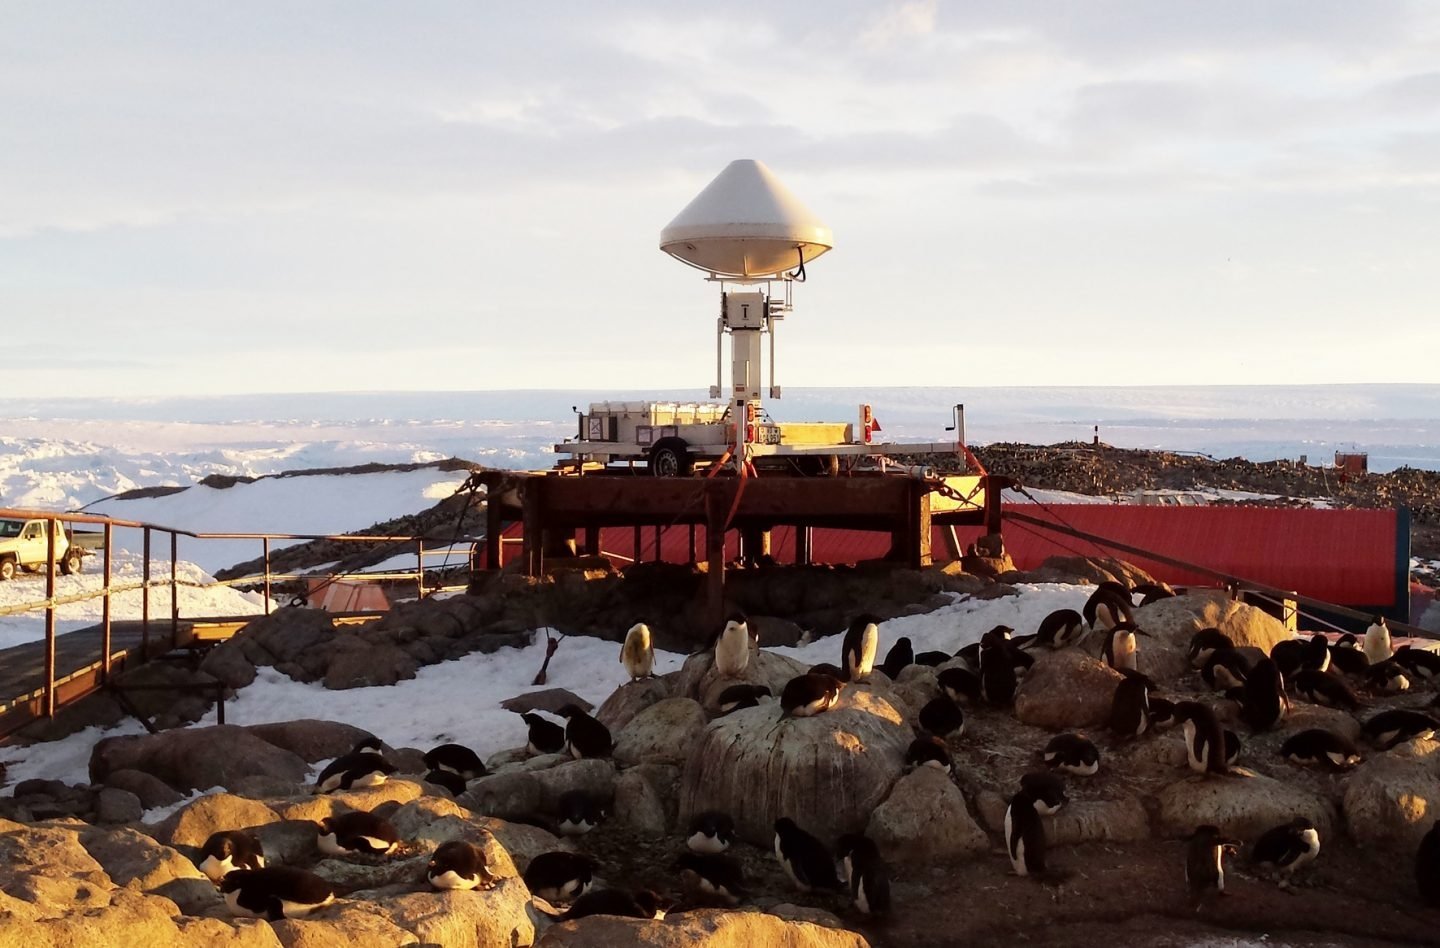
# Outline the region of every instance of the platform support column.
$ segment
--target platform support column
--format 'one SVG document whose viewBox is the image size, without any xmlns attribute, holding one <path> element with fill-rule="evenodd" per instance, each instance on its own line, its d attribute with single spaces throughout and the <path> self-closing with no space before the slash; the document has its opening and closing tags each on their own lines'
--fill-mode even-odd
<svg viewBox="0 0 1440 948">
<path fill-rule="evenodd" d="M 598 556 L 600 553 L 600 529 L 592 524 L 584 526 L 584 551 L 587 556 Z"/>
<path fill-rule="evenodd" d="M 504 523 L 500 504 L 487 499 L 486 508 L 486 563 L 489 570 L 500 570 L 503 566 L 503 537 Z"/>
<path fill-rule="evenodd" d="M 762 556 L 769 556 L 771 552 L 771 531 L 760 527 L 746 527 L 740 531 L 741 541 L 741 551 L 745 564 L 753 567 Z"/>
<path fill-rule="evenodd" d="M 812 564 L 813 534 L 813 527 L 806 525 L 795 527 L 795 564 L 807 566 Z"/>
<path fill-rule="evenodd" d="M 723 491 L 719 489 L 724 482 L 713 482 L 706 485 L 705 497 L 707 574 L 705 584 L 705 609 L 711 628 L 718 628 L 724 617 L 725 529 L 725 520 L 728 514 L 728 505 Z"/>
<path fill-rule="evenodd" d="M 532 478 L 523 488 L 522 505 L 523 527 L 523 541 L 522 546 L 526 575 L 535 578 L 543 576 L 544 560 L 544 547 L 542 499 L 542 478 Z"/>
</svg>

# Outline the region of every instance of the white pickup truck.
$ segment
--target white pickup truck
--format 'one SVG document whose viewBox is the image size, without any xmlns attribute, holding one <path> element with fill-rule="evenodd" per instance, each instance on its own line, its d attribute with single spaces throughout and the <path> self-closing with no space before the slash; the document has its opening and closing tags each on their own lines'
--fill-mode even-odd
<svg viewBox="0 0 1440 948">
<path fill-rule="evenodd" d="M 37 572 L 45 568 L 48 561 L 47 527 L 49 522 L 44 519 L 0 519 L 0 582 L 12 579 L 18 571 Z M 67 531 L 63 526 L 56 531 L 54 540 L 55 560 L 62 574 L 69 575 L 81 572 L 85 555 L 103 542 L 100 534 L 76 533 Z"/>
</svg>

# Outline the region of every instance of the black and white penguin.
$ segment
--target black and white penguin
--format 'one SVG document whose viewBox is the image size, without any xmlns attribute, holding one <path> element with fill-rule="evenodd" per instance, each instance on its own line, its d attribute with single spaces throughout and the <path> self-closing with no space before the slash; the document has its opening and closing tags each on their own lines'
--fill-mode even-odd
<svg viewBox="0 0 1440 948">
<path fill-rule="evenodd" d="M 317 845 L 321 852 L 330 855 L 388 855 L 400 845 L 400 837 L 396 829 L 389 821 L 365 811 L 356 811 L 323 818 L 317 825 Z"/>
<path fill-rule="evenodd" d="M 1052 769 L 1080 776 L 1092 776 L 1098 771 L 1100 759 L 1099 751 L 1095 744 L 1087 738 L 1073 733 L 1062 733 L 1052 738 L 1042 752 L 1042 760 Z"/>
<path fill-rule="evenodd" d="M 864 915 L 882 915 L 887 913 L 891 907 L 889 870 L 884 862 L 874 841 L 863 835 L 851 833 L 840 836 L 837 845 L 837 854 L 841 860 L 848 889 L 855 907 Z"/>
<path fill-rule="evenodd" d="M 565 750 L 566 734 L 564 726 L 549 720 L 534 712 L 525 712 L 520 715 L 528 727 L 526 750 L 529 754 L 536 756 L 560 753 Z"/>
<path fill-rule="evenodd" d="M 1320 839 L 1317 828 L 1308 818 L 1298 817 L 1289 823 L 1269 829 L 1257 839 L 1250 852 L 1250 861 L 1253 866 L 1264 871 L 1275 872 L 1286 878 L 1318 856 L 1320 849 Z"/>
<path fill-rule="evenodd" d="M 913 646 L 909 637 L 902 636 L 891 647 L 879 667 L 890 679 L 895 680 L 904 668 L 914 663 L 914 657 Z"/>
<path fill-rule="evenodd" d="M 840 889 L 841 885 L 835 873 L 835 863 L 829 851 L 816 837 L 801 829 L 789 817 L 783 817 L 775 821 L 774 850 L 777 860 L 795 885 L 804 893 L 819 889 Z"/>
<path fill-rule="evenodd" d="M 1423 903 L 1432 907 L 1440 907 L 1440 820 L 1437 821 L 1422 839 L 1417 851 L 1415 863 L 1415 874 L 1419 895 Z"/>
<path fill-rule="evenodd" d="M 952 760 L 944 741 L 932 734 L 916 737 L 908 747 L 906 755 L 906 766 L 910 768 L 927 767 L 938 769 L 948 774 L 952 772 Z"/>
<path fill-rule="evenodd" d="M 1011 797 L 1004 817 L 1003 830 L 1006 849 L 1016 876 L 1035 876 L 1043 874 L 1046 869 L 1045 860 L 1046 840 L 1041 811 L 1036 807 L 1039 802 L 1033 792 L 1023 788 Z"/>
<path fill-rule="evenodd" d="M 1133 601 L 1128 589 L 1115 582 L 1109 581 L 1100 584 L 1084 605 L 1082 615 L 1090 629 L 1108 630 L 1120 622 L 1133 622 Z"/>
<path fill-rule="evenodd" d="M 816 674 L 823 674 L 841 681 L 845 681 L 845 671 L 832 663 L 822 662 L 810 666 L 807 670 L 811 673 Z"/>
<path fill-rule="evenodd" d="M 982 636 L 979 652 L 981 691 L 983 697 L 988 704 L 998 707 L 1007 707 L 1013 702 L 1017 681 L 1014 664 L 1009 653 L 1009 648 L 1003 637 L 992 630 Z"/>
<path fill-rule="evenodd" d="M 936 650 L 929 650 L 915 654 L 914 664 L 927 667 L 937 667 L 945 663 L 950 660 L 952 656 L 945 652 Z"/>
<path fill-rule="evenodd" d="M 1200 630 L 1192 636 L 1187 653 L 1191 666 L 1198 669 L 1203 668 L 1213 652 L 1219 649 L 1229 649 L 1234 647 L 1233 641 L 1218 629 L 1213 627 Z"/>
<path fill-rule="evenodd" d="M 787 682 L 782 691 L 780 702 L 782 709 L 782 716 L 809 717 L 828 711 L 838 703 L 843 686 L 840 680 L 824 674 L 807 673 L 796 677 Z"/>
<path fill-rule="evenodd" d="M 1234 730 L 1224 729 L 1225 760 L 1227 767 L 1235 765 L 1243 748 L 1243 743 L 1238 734 Z"/>
<path fill-rule="evenodd" d="M 1343 646 L 1337 643 L 1330 645 L 1331 670 L 1353 678 L 1364 678 L 1368 671 L 1370 664 L 1364 653 L 1360 648 L 1353 646 Z"/>
<path fill-rule="evenodd" d="M 565 836 L 577 836 L 589 833 L 601 823 L 609 813 L 603 800 L 584 790 L 571 790 L 562 794 L 557 803 L 557 821 L 556 826 L 559 834 Z"/>
<path fill-rule="evenodd" d="M 962 706 L 976 706 L 983 700 L 979 676 L 966 668 L 952 667 L 941 670 L 938 675 L 938 683 L 943 692 L 954 702 Z"/>
<path fill-rule="evenodd" d="M 1035 810 L 1043 816 L 1055 815 L 1069 800 L 1065 788 L 1064 779 L 1055 774 L 1046 772 L 1030 772 L 1022 775 L 1019 782 L 1021 789 L 1032 796 Z"/>
<path fill-rule="evenodd" d="M 1106 664 L 1112 668 L 1138 670 L 1138 653 L 1136 635 L 1149 635 L 1132 622 L 1122 621 L 1108 629 L 1102 651 Z"/>
<path fill-rule="evenodd" d="M 575 704 L 566 704 L 558 713 L 568 721 L 565 730 L 566 743 L 572 756 L 576 758 L 606 758 L 611 755 L 613 744 L 610 732 L 607 727 Z"/>
<path fill-rule="evenodd" d="M 1285 689 L 1284 679 L 1273 660 L 1264 659 L 1254 664 L 1243 687 L 1243 696 L 1241 702 L 1241 717 L 1252 730 L 1263 731 L 1274 727 L 1289 712 L 1290 704 Z"/>
<path fill-rule="evenodd" d="M 1365 687 L 1371 691 L 1383 694 L 1398 694 L 1409 690 L 1411 683 L 1406 668 L 1393 659 L 1372 664 L 1368 668 L 1365 675 Z"/>
<path fill-rule="evenodd" d="M 1307 729 L 1298 732 L 1287 738 L 1280 748 L 1280 755 L 1293 762 L 1306 765 L 1319 765 L 1335 771 L 1348 770 L 1362 761 L 1358 749 L 1349 739 L 1337 733 L 1322 729 Z"/>
<path fill-rule="evenodd" d="M 381 752 L 381 742 L 373 737 L 362 740 L 348 753 L 334 760 L 321 771 L 313 788 L 315 793 L 325 793 L 376 786 L 384 783 L 388 776 L 397 769 L 385 760 Z"/>
<path fill-rule="evenodd" d="M 715 642 L 714 649 L 714 667 L 720 676 L 732 678 L 741 676 L 749 663 L 752 637 L 745 615 L 735 612 L 727 620 Z"/>
<path fill-rule="evenodd" d="M 1396 650 L 1391 660 L 1404 669 L 1412 680 L 1432 681 L 1440 677 L 1440 654 L 1423 648 L 1416 648 L 1406 645 Z"/>
<path fill-rule="evenodd" d="M 665 903 L 658 894 L 650 890 L 637 890 L 632 892 L 616 889 L 597 889 L 586 893 L 575 899 L 568 910 L 556 917 L 561 921 L 573 920 L 595 915 L 603 915 L 660 920 L 665 917 Z"/>
<path fill-rule="evenodd" d="M 1330 663 L 1330 655 L 1328 641 L 1323 634 L 1317 633 L 1308 639 L 1294 638 L 1276 643 L 1271 649 L 1270 656 L 1287 680 L 1293 677 L 1302 670 L 1308 669 L 1322 671 L 1328 670 Z"/>
<path fill-rule="evenodd" d="M 333 902 L 337 894 L 332 884 L 314 873 L 294 867 L 278 866 L 232 871 L 221 880 L 220 889 L 231 916 L 259 918 L 275 921 L 285 918 L 303 918 Z"/>
<path fill-rule="evenodd" d="M 718 854 L 727 851 L 734 839 L 734 820 L 727 814 L 716 811 L 706 811 L 696 815 L 691 821 L 686 842 L 688 848 L 695 853 Z"/>
<path fill-rule="evenodd" d="M 551 851 L 534 856 L 521 877 L 531 893 L 549 902 L 570 902 L 585 894 L 591 887 L 596 864 L 590 856 L 566 851 Z"/>
<path fill-rule="evenodd" d="M 724 855 L 687 852 L 680 855 L 672 865 L 672 870 L 679 874 L 683 884 L 699 901 L 731 907 L 738 906 L 745 897 L 743 872 L 739 863 L 732 858 Z"/>
<path fill-rule="evenodd" d="M 1142 607 L 1167 598 L 1174 598 L 1176 594 L 1173 589 L 1166 584 L 1160 583 L 1152 583 L 1150 584 L 1138 584 L 1131 588 L 1130 592 L 1132 596 L 1141 596 L 1142 600 L 1140 604 Z"/>
<path fill-rule="evenodd" d="M 470 748 L 454 743 L 447 743 L 436 747 L 425 754 L 423 758 L 426 767 L 431 770 L 446 771 L 459 776 L 468 781 L 486 775 L 487 771 L 481 758 Z"/>
<path fill-rule="evenodd" d="M 1358 697 L 1339 676 L 1327 671 L 1321 671 L 1311 668 L 1304 668 L 1295 675 L 1292 683 L 1297 694 L 1315 704 L 1355 711 L 1362 707 Z"/>
<path fill-rule="evenodd" d="M 1392 657 L 1393 651 L 1390 632 L 1384 616 L 1377 615 L 1364 634 L 1363 651 L 1372 666 L 1388 660 Z"/>
<path fill-rule="evenodd" d="M 623 643 L 619 660 L 625 667 L 631 681 L 653 677 L 654 653 L 651 632 L 647 624 L 641 622 L 634 625 L 628 629 Z"/>
<path fill-rule="evenodd" d="M 1375 714 L 1362 724 L 1362 735 L 1381 750 L 1388 750 L 1401 743 L 1420 738 L 1430 739 L 1440 727 L 1440 721 L 1425 713 L 1407 709 L 1390 709 Z"/>
<path fill-rule="evenodd" d="M 719 715 L 729 714 L 735 711 L 758 706 L 762 698 L 767 698 L 771 696 L 771 691 L 767 686 L 755 684 L 736 684 L 722 690 L 717 700 L 717 710 Z"/>
<path fill-rule="evenodd" d="M 845 673 L 845 680 L 856 682 L 867 681 L 874 667 L 879 639 L 879 619 L 869 614 L 856 617 L 850 624 L 843 640 L 841 666 Z"/>
<path fill-rule="evenodd" d="M 1084 619 L 1078 611 L 1071 609 L 1063 609 L 1052 612 L 1044 618 L 1037 629 L 1035 641 L 1037 645 L 1057 649 L 1064 648 L 1078 643 L 1084 633 Z"/>
<path fill-rule="evenodd" d="M 1150 727 L 1157 730 L 1172 727 L 1180 722 L 1175 710 L 1175 703 L 1165 698 L 1151 696 L 1148 700 L 1150 715 Z"/>
<path fill-rule="evenodd" d="M 1211 650 L 1208 658 L 1201 669 L 1201 677 L 1208 687 L 1216 691 L 1223 692 L 1235 688 L 1242 688 L 1251 668 L 1251 662 L 1244 654 L 1233 648 L 1222 647 Z"/>
<path fill-rule="evenodd" d="M 963 667 L 978 676 L 980 668 L 980 644 L 978 641 L 962 647 L 955 652 L 954 657 L 963 663 Z"/>
<path fill-rule="evenodd" d="M 1228 772 L 1224 730 L 1210 707 L 1199 702 L 1185 701 L 1176 704 L 1176 713 L 1182 724 L 1187 752 L 1187 761 L 1191 770 L 1201 774 L 1222 774 Z"/>
<path fill-rule="evenodd" d="M 943 693 L 923 706 L 918 716 L 919 725 L 927 732 L 945 738 L 962 736 L 964 732 L 965 718 L 963 709 Z"/>
<path fill-rule="evenodd" d="M 1013 636 L 1013 630 L 1005 626 L 997 626 L 992 632 L 996 633 L 996 637 L 1003 647 L 1017 675 L 1022 676 L 1029 671 L 1036 659 L 1019 645 L 1020 640 Z"/>
<path fill-rule="evenodd" d="M 447 770 L 431 770 L 424 775 L 424 781 L 443 788 L 452 797 L 458 797 L 468 789 L 467 781 L 459 775 Z"/>
<path fill-rule="evenodd" d="M 494 880 L 488 871 L 484 851 L 464 840 L 452 840 L 438 847 L 427 864 L 426 879 L 431 886 L 438 890 L 471 890 L 488 885 Z"/>
<path fill-rule="evenodd" d="M 262 843 L 257 835 L 244 829 L 214 832 L 202 847 L 196 862 L 197 868 L 216 884 L 232 871 L 265 868 L 265 858 Z"/>
<path fill-rule="evenodd" d="M 1109 729 L 1121 738 L 1135 738 L 1144 734 L 1151 725 L 1149 702 L 1150 682 L 1142 677 L 1126 677 L 1117 684 L 1112 701 Z"/>
<path fill-rule="evenodd" d="M 1235 852 L 1238 847 L 1238 842 L 1222 837 L 1218 828 L 1207 824 L 1197 828 L 1188 840 L 1185 876 L 1192 894 L 1199 897 L 1214 893 L 1223 893 L 1225 885 L 1224 856 L 1227 852 Z"/>
</svg>

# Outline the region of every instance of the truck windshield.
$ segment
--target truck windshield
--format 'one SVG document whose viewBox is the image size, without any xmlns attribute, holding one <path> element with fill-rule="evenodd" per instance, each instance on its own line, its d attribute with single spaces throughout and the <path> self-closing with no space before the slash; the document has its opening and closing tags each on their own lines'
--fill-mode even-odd
<svg viewBox="0 0 1440 948">
<path fill-rule="evenodd" d="M 11 538 L 19 536 L 23 526 L 23 521 L 15 520 L 0 519 L 0 538 Z"/>
</svg>

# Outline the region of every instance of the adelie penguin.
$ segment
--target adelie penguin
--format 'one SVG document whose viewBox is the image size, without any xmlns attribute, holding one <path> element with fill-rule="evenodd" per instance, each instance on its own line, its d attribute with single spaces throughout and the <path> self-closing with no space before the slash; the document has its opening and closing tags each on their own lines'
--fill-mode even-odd
<svg viewBox="0 0 1440 948">
<path fill-rule="evenodd" d="M 1289 823 L 1268 830 L 1257 839 L 1250 852 L 1250 863 L 1259 870 L 1278 874 L 1282 880 L 1287 880 L 1299 869 L 1316 858 L 1320 851 L 1320 839 L 1317 828 L 1308 818 L 1298 817 Z"/>
<path fill-rule="evenodd" d="M 735 832 L 733 819 L 727 814 L 716 811 L 706 811 L 696 815 L 692 820 L 686 842 L 688 848 L 693 852 L 705 854 L 719 854 L 729 849 L 734 839 Z"/>
<path fill-rule="evenodd" d="M 1389 660 L 1392 656 L 1393 652 L 1390 632 L 1384 616 L 1377 615 L 1365 633 L 1363 643 L 1363 651 L 1368 661 L 1373 665 Z"/>
<path fill-rule="evenodd" d="M 1422 839 L 1417 851 L 1414 870 L 1419 896 L 1423 903 L 1432 907 L 1440 908 L 1440 821 L 1438 819 Z"/>
<path fill-rule="evenodd" d="M 1046 869 L 1046 840 L 1042 816 L 1056 812 L 1064 801 L 1056 798 L 1051 790 L 1033 783 L 1027 787 L 1022 780 L 1022 789 L 1010 799 L 1004 818 L 1003 829 L 1006 850 L 1015 874 L 1023 877 L 1044 875 Z"/>
<path fill-rule="evenodd" d="M 1150 728 L 1155 729 L 1163 729 L 1171 727 L 1180 722 L 1175 709 L 1175 703 L 1167 699 L 1151 696 L 1148 700 L 1150 715 Z"/>
<path fill-rule="evenodd" d="M 736 684 L 723 689 L 717 700 L 717 711 L 719 715 L 729 714 L 735 711 L 758 706 L 763 698 L 771 697 L 771 690 L 766 685 L 746 684 Z"/>
<path fill-rule="evenodd" d="M 566 730 L 564 726 L 548 720 L 535 712 L 524 712 L 521 716 L 528 728 L 526 750 L 530 754 L 536 756 L 560 753 L 566 749 Z"/>
<path fill-rule="evenodd" d="M 964 734 L 965 716 L 961 708 L 945 694 L 941 694 L 926 704 L 919 713 L 918 720 L 920 725 L 925 731 L 943 738 L 960 737 Z"/>
<path fill-rule="evenodd" d="M 445 771 L 457 775 L 467 781 L 486 775 L 486 769 L 483 762 L 475 752 L 469 748 L 455 743 L 447 743 L 436 747 L 425 754 L 423 759 L 427 768 L 434 771 Z"/>
<path fill-rule="evenodd" d="M 993 630 L 982 635 L 979 652 L 981 691 L 986 702 L 992 706 L 1001 707 L 1009 706 L 1013 701 L 1017 683 L 1014 665 L 1010 658 L 1008 643 Z"/>
<path fill-rule="evenodd" d="M 1365 673 L 1365 687 L 1371 691 L 1383 694 L 1398 694 L 1409 690 L 1411 684 L 1406 668 L 1393 659 L 1369 665 Z"/>
<path fill-rule="evenodd" d="M 611 755 L 613 744 L 610 732 L 607 727 L 576 705 L 567 703 L 558 713 L 568 721 L 565 730 L 566 743 L 572 756 L 576 758 L 606 758 Z"/>
<path fill-rule="evenodd" d="M 809 673 L 790 679 L 782 691 L 781 698 L 782 716 L 809 717 L 828 711 L 838 703 L 843 685 L 841 681 L 828 675 Z"/>
<path fill-rule="evenodd" d="M 1225 732 L 1212 710 L 1203 703 L 1189 701 L 1176 704 L 1176 713 L 1182 724 L 1187 752 L 1187 761 L 1191 770 L 1201 774 L 1223 774 L 1228 772 Z"/>
<path fill-rule="evenodd" d="M 218 831 L 209 837 L 201 849 L 197 861 L 197 868 L 216 884 L 232 871 L 265 868 L 265 858 L 261 841 L 254 833 L 243 830 Z"/>
<path fill-rule="evenodd" d="M 389 855 L 399 846 L 400 838 L 396 829 L 389 821 L 365 811 L 358 811 L 334 815 L 323 819 L 317 825 L 317 846 L 321 852 L 330 855 L 361 855 L 380 856 Z"/>
<path fill-rule="evenodd" d="M 664 901 L 651 890 L 638 890 L 632 893 L 616 889 L 601 889 L 588 892 L 576 898 L 567 911 L 557 916 L 561 922 L 596 915 L 604 915 L 659 920 L 665 917 Z"/>
<path fill-rule="evenodd" d="M 436 849 L 426 867 L 426 880 L 436 890 L 473 890 L 484 886 L 488 887 L 494 880 L 488 871 L 485 855 L 480 848 L 462 840 L 453 840 L 443 844 Z"/>
<path fill-rule="evenodd" d="M 1102 652 L 1107 665 L 1116 669 L 1138 670 L 1138 662 L 1137 635 L 1149 635 L 1132 622 L 1123 621 L 1113 626 L 1107 633 Z"/>
<path fill-rule="evenodd" d="M 1308 639 L 1289 639 L 1277 643 L 1271 648 L 1270 657 L 1287 681 L 1303 669 L 1311 669 L 1321 671 L 1328 670 L 1330 663 L 1330 654 L 1327 640 L 1323 634 L 1317 634 Z"/>
<path fill-rule="evenodd" d="M 1188 839 L 1185 874 L 1192 896 L 1200 898 L 1213 894 L 1223 894 L 1225 889 L 1224 855 L 1238 851 L 1238 842 L 1222 837 L 1219 828 L 1207 824 L 1197 828 Z"/>
<path fill-rule="evenodd" d="M 1304 765 L 1318 765 L 1334 771 L 1349 770 L 1361 762 L 1361 755 L 1352 741 L 1337 733 L 1322 729 L 1307 729 L 1296 733 L 1287 738 L 1280 748 L 1280 755 L 1293 762 Z"/>
<path fill-rule="evenodd" d="M 633 625 L 627 632 L 621 650 L 620 659 L 632 681 L 653 677 L 654 654 L 649 627 L 644 622 Z"/>
<path fill-rule="evenodd" d="M 1133 622 L 1133 601 L 1128 589 L 1115 582 L 1105 582 L 1100 584 L 1084 605 L 1082 615 L 1090 629 L 1108 630 L 1120 622 Z"/>
<path fill-rule="evenodd" d="M 1289 712 L 1290 704 L 1285 688 L 1284 679 L 1273 660 L 1265 659 L 1256 663 L 1250 672 L 1243 687 L 1243 695 L 1241 701 L 1241 717 L 1252 730 L 1263 731 L 1271 729 Z"/>
<path fill-rule="evenodd" d="M 775 821 L 774 852 L 777 860 L 798 889 L 806 893 L 818 889 L 838 890 L 841 886 L 835 872 L 835 863 L 830 853 L 819 839 L 799 828 L 791 818 L 783 817 Z"/>
<path fill-rule="evenodd" d="M 1035 808 L 1041 815 L 1053 816 L 1069 801 L 1063 778 L 1053 773 L 1037 771 L 1024 774 L 1019 779 L 1020 789 L 1033 795 L 1036 801 Z"/>
<path fill-rule="evenodd" d="M 1200 630 L 1192 636 L 1188 649 L 1188 658 L 1192 667 L 1198 669 L 1202 668 L 1216 650 L 1233 648 L 1233 641 L 1218 629 L 1213 627 Z"/>
<path fill-rule="evenodd" d="M 735 678 L 743 674 L 749 663 L 752 637 L 746 618 L 743 614 L 736 613 L 730 616 L 716 639 L 714 647 L 714 663 L 717 673 L 723 677 Z"/>
<path fill-rule="evenodd" d="M 232 871 L 221 880 L 220 889 L 231 915 L 277 921 L 284 918 L 303 918 L 333 902 L 337 894 L 330 882 L 308 871 L 294 867 L 279 866 Z"/>
<path fill-rule="evenodd" d="M 1440 677 L 1440 654 L 1426 649 L 1403 646 L 1395 651 L 1391 661 L 1405 670 L 1408 676 L 1413 680 L 1433 681 Z"/>
<path fill-rule="evenodd" d="M 911 640 L 907 637 L 901 637 L 891 647 L 879 667 L 890 680 L 895 680 L 904 668 L 914 663 L 914 654 Z"/>
<path fill-rule="evenodd" d="M 556 828 L 561 836 L 578 836 L 587 834 L 597 827 L 607 816 L 607 809 L 603 801 L 587 791 L 581 790 L 571 790 L 561 795 L 557 804 L 557 819 Z"/>
<path fill-rule="evenodd" d="M 316 780 L 314 792 L 325 793 L 376 786 L 384 783 L 390 773 L 394 773 L 396 768 L 385 760 L 381 753 L 381 742 L 374 737 L 361 740 L 349 753 L 337 758 L 324 768 Z"/>
<path fill-rule="evenodd" d="M 1251 668 L 1251 663 L 1245 655 L 1234 648 L 1220 647 L 1210 651 L 1209 656 L 1201 668 L 1201 676 L 1206 685 L 1215 691 L 1222 692 L 1243 687 Z"/>
<path fill-rule="evenodd" d="M 978 675 L 967 668 L 952 667 L 942 670 L 938 676 L 938 683 L 943 692 L 959 706 L 977 705 L 983 700 L 982 696 L 981 681 Z"/>
<path fill-rule="evenodd" d="M 569 902 L 585 894 L 592 886 L 595 863 L 589 856 L 565 851 L 551 851 L 534 856 L 523 874 L 523 880 L 531 893 L 550 902 Z"/>
<path fill-rule="evenodd" d="M 1130 589 L 1132 596 L 1137 595 L 1142 596 L 1141 607 L 1145 606 L 1164 599 L 1175 597 L 1176 592 L 1166 584 L 1139 584 Z"/>
<path fill-rule="evenodd" d="M 862 682 L 868 680 L 875 665 L 879 636 L 878 619 L 870 615 L 863 615 L 856 618 L 851 622 L 843 640 L 841 664 L 847 680 L 851 682 Z"/>
<path fill-rule="evenodd" d="M 1149 692 L 1150 684 L 1148 680 L 1138 677 L 1127 677 L 1118 683 L 1114 693 L 1109 721 L 1109 729 L 1122 739 L 1137 738 L 1147 732 L 1151 725 Z"/>
<path fill-rule="evenodd" d="M 1330 653 L 1332 670 L 1353 678 L 1364 678 L 1369 670 L 1370 662 L 1361 649 L 1353 645 L 1348 646 L 1337 643 L 1330 646 Z"/>
<path fill-rule="evenodd" d="M 1042 752 L 1042 760 L 1051 769 L 1078 776 L 1091 776 L 1098 772 L 1100 760 L 1099 750 L 1093 742 L 1081 735 L 1070 733 L 1063 733 L 1056 736 L 1049 741 Z"/>
<path fill-rule="evenodd" d="M 837 842 L 837 853 L 841 860 L 844 871 L 845 881 L 854 905 L 863 915 L 885 915 L 891 908 L 889 872 L 873 840 L 861 834 L 844 834 Z"/>
<path fill-rule="evenodd" d="M 428 783 L 441 787 L 452 797 L 457 797 L 466 792 L 468 785 L 466 779 L 457 774 L 447 770 L 430 770 L 424 775 L 423 780 Z"/>
<path fill-rule="evenodd" d="M 944 664 L 950 660 L 952 656 L 943 651 L 935 650 L 929 650 L 915 654 L 914 664 L 927 667 L 937 667 Z"/>
<path fill-rule="evenodd" d="M 1362 724 L 1362 734 L 1373 744 L 1381 750 L 1388 750 L 1402 743 L 1419 738 L 1431 738 L 1440 728 L 1440 722 L 1428 714 L 1407 709 L 1392 709 L 1376 713 Z"/>
<path fill-rule="evenodd" d="M 672 865 L 672 869 L 680 875 L 682 883 L 699 901 L 731 907 L 737 906 L 745 897 L 743 873 L 740 864 L 732 858 L 723 855 L 688 852 L 680 855 Z"/>
<path fill-rule="evenodd" d="M 1300 671 L 1294 676 L 1292 684 L 1297 694 L 1311 702 L 1320 705 L 1354 711 L 1360 708 L 1361 704 L 1357 696 L 1341 678 L 1329 672 L 1308 668 Z"/>
<path fill-rule="evenodd" d="M 1054 649 L 1060 649 L 1077 644 L 1084 634 L 1084 620 L 1080 613 L 1072 609 L 1063 609 L 1052 612 L 1043 619 L 1036 632 L 1036 644 Z"/>
<path fill-rule="evenodd" d="M 919 767 L 930 767 L 948 774 L 952 771 L 952 760 L 945 742 L 931 733 L 914 738 L 906 752 L 906 766 L 911 769 Z"/>
</svg>

